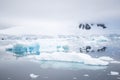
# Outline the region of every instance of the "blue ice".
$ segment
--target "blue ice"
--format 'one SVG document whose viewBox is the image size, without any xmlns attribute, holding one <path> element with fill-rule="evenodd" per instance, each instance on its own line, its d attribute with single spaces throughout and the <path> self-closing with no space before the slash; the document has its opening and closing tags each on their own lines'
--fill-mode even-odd
<svg viewBox="0 0 120 80">
<path fill-rule="evenodd" d="M 17 44 L 12 47 L 14 48 L 8 48 L 5 50 L 15 53 L 17 55 L 24 55 L 22 56 L 31 54 L 36 55 L 40 55 L 40 50 L 39 52 L 40 48 L 40 45 L 38 44 L 25 45 L 21 44 Z"/>
<path fill-rule="evenodd" d="M 69 46 L 65 45 L 61 46 L 62 45 L 58 45 L 57 48 L 57 52 L 68 52 L 69 50 Z"/>
</svg>

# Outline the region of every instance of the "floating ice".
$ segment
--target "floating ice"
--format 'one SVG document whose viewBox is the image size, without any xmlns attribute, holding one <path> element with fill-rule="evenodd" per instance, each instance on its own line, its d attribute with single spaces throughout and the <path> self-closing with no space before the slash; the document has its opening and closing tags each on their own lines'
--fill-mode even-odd
<svg viewBox="0 0 120 80">
<path fill-rule="evenodd" d="M 36 60 L 40 60 L 55 61 L 61 61 L 74 62 L 83 63 L 89 65 L 108 65 L 109 63 L 109 62 L 102 60 L 101 60 L 98 58 L 92 58 L 90 55 L 81 53 L 74 53 L 76 52 L 68 53 L 60 53 L 56 52 L 58 53 L 41 53 L 41 55 L 35 56 L 28 56 L 28 58 L 31 58 Z"/>
<path fill-rule="evenodd" d="M 112 72 L 111 70 L 110 75 L 119 75 L 119 72 L 113 71 Z"/>
<path fill-rule="evenodd" d="M 78 79 L 76 78 L 78 77 L 73 77 L 74 80 Z"/>
<path fill-rule="evenodd" d="M 28 56 L 32 58 L 33 58 L 38 61 L 40 60 L 57 61 L 61 61 L 74 62 L 83 63 L 89 65 L 108 65 L 111 61 L 114 62 L 112 61 L 116 62 L 112 59 L 113 58 L 107 57 L 94 58 L 88 55 L 89 54 L 79 53 L 74 53 L 77 52 L 78 52 L 79 47 L 83 45 L 88 45 L 88 43 L 93 46 L 93 50 L 95 45 L 96 46 L 100 47 L 98 46 L 101 45 L 101 42 L 98 41 L 100 40 L 104 41 L 102 42 L 109 41 L 110 39 L 104 36 L 96 37 L 98 36 L 88 37 L 89 38 L 83 37 L 81 35 L 80 39 L 78 36 L 78 38 L 62 39 L 59 38 L 55 39 L 57 38 L 47 39 L 41 39 L 33 41 L 33 42 L 37 42 L 39 44 L 32 44 L 30 43 L 31 41 L 30 42 L 25 40 L 26 41 L 16 41 L 16 43 L 11 47 L 7 48 L 7 51 L 9 51 L 13 52 L 17 55 L 23 55 L 34 54 L 36 55 L 37 53 L 37 56 L 32 56 L 34 55 Z M 51 51 L 51 53 L 47 53 L 47 51 Z M 41 55 L 39 55 L 40 53 L 41 50 Z M 71 51 L 75 51 L 76 52 L 74 52 Z M 93 40 L 90 39 L 92 38 Z M 71 53 L 69 52 L 73 52 L 72 53 Z M 98 44 L 99 42 L 100 44 Z M 44 52 L 46 53 L 43 53 Z"/>
<path fill-rule="evenodd" d="M 12 78 L 10 78 L 8 77 L 8 80 Z"/>
<path fill-rule="evenodd" d="M 89 75 L 87 74 L 85 74 L 82 76 L 89 77 Z"/>
<path fill-rule="evenodd" d="M 40 76 L 32 73 L 31 72 L 30 77 L 33 79 L 35 79 Z"/>
</svg>

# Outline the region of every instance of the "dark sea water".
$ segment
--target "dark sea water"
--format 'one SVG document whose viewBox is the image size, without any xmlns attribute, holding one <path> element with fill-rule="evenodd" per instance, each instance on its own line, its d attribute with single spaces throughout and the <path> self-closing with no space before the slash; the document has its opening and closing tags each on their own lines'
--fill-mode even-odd
<svg viewBox="0 0 120 80">
<path fill-rule="evenodd" d="M 31 78 L 30 75 L 31 74 L 40 75 L 34 80 L 119 80 L 120 76 L 120 75 L 110 75 L 111 70 L 112 71 L 115 71 L 120 72 L 120 64 L 111 64 L 108 66 L 101 67 L 89 66 L 81 64 L 75 63 L 77 64 L 73 63 L 68 63 L 62 64 L 64 63 L 59 63 L 59 62 L 54 65 L 55 66 L 50 65 L 49 64 L 51 63 L 46 63 L 42 62 L 38 63 L 39 62 L 33 62 L 25 60 L 21 60 L 17 59 L 19 60 L 4 60 L 0 61 L 0 80 L 30 80 L 34 79 L 35 78 Z M 68 65 L 70 66 L 65 66 Z M 46 66 L 44 65 L 48 65 Z M 48 66 L 49 65 L 49 68 Z M 78 67 L 75 67 L 76 66 Z"/>
</svg>

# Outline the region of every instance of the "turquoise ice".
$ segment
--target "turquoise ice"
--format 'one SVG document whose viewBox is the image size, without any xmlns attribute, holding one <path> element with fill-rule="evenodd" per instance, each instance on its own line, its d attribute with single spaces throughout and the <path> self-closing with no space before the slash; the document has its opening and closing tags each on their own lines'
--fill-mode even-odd
<svg viewBox="0 0 120 80">
<path fill-rule="evenodd" d="M 5 50 L 15 53 L 17 55 L 23 56 L 26 55 L 40 55 L 40 45 L 38 44 L 25 45 L 21 44 L 17 44 L 12 47 L 14 48 L 8 48 Z"/>
</svg>

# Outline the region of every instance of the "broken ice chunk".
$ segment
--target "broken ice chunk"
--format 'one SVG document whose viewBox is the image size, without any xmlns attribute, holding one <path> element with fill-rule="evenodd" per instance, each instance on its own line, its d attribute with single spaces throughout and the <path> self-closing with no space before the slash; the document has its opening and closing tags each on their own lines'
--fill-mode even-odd
<svg viewBox="0 0 120 80">
<path fill-rule="evenodd" d="M 31 72 L 30 77 L 33 79 L 35 79 L 40 76 L 32 73 Z"/>
<path fill-rule="evenodd" d="M 87 74 L 85 74 L 82 76 L 89 77 L 89 75 Z"/>
<path fill-rule="evenodd" d="M 119 72 L 113 71 L 112 72 L 111 70 L 110 75 L 119 75 Z"/>
</svg>

